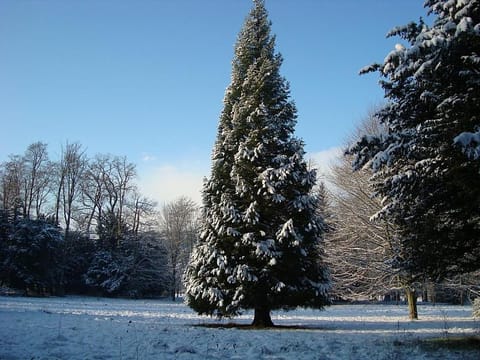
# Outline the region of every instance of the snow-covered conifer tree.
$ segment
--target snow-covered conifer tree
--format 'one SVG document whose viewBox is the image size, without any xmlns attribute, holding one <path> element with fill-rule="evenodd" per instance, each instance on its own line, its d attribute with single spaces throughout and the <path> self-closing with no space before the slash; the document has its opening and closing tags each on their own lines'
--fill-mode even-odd
<svg viewBox="0 0 480 360">
<path fill-rule="evenodd" d="M 393 264 L 410 277 L 429 275 L 436 278 L 450 274 L 461 273 L 478 269 L 480 265 L 480 159 L 478 155 L 480 120 L 480 2 L 476 0 L 426 0 L 425 5 L 435 17 L 431 27 L 421 21 L 392 29 L 390 36 L 399 36 L 407 42 L 406 46 L 399 44 L 386 57 L 384 63 L 367 67 L 364 71 L 379 71 L 388 104 L 377 114 L 388 129 L 388 134 L 380 136 L 366 136 L 350 150 L 356 157 L 356 166 L 370 166 L 376 173 L 376 190 L 384 200 L 384 206 L 379 214 L 389 217 L 395 224 L 398 230 L 391 245 L 396 255 Z"/>
<path fill-rule="evenodd" d="M 223 111 L 220 118 L 216 143 L 213 150 L 211 177 L 204 185 L 203 198 L 204 213 L 201 237 L 195 248 L 185 274 L 186 284 L 186 301 L 197 313 L 221 316 L 235 316 L 243 309 L 255 309 L 253 326 L 272 326 L 270 311 L 276 309 L 290 309 L 298 306 L 320 308 L 328 304 L 329 274 L 322 261 L 323 220 L 316 214 L 317 199 L 311 192 L 316 180 L 316 172 L 308 168 L 305 161 L 302 141 L 293 136 L 296 123 L 296 109 L 289 97 L 288 83 L 279 73 L 282 57 L 274 51 L 275 39 L 270 33 L 270 24 L 263 0 L 255 0 L 253 8 L 246 20 L 237 40 L 230 84 L 226 91 Z"/>
</svg>

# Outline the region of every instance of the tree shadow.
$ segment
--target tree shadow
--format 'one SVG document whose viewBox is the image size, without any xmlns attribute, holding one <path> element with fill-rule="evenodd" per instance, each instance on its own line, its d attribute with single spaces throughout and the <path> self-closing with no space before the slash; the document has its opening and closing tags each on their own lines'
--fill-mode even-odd
<svg viewBox="0 0 480 360">
<path fill-rule="evenodd" d="M 453 336 L 451 337 L 445 337 L 424 339 L 419 341 L 420 346 L 429 350 L 449 349 L 450 350 L 475 350 L 480 351 L 480 336 Z"/>
<path fill-rule="evenodd" d="M 251 324 L 237 323 L 231 323 L 209 323 L 195 324 L 192 326 L 196 327 L 216 329 L 227 329 L 250 330 L 300 330 L 317 331 L 328 330 L 331 328 L 313 325 L 275 325 L 267 327 L 263 327 L 255 326 Z"/>
</svg>

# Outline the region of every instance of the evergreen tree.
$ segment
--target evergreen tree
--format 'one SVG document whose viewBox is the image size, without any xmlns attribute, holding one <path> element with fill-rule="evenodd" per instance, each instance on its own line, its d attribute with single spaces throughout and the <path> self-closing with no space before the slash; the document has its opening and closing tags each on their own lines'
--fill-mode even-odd
<svg viewBox="0 0 480 360">
<path fill-rule="evenodd" d="M 296 109 L 289 97 L 289 86 L 279 72 L 283 58 L 274 51 L 275 39 L 270 33 L 270 26 L 263 0 L 254 0 L 254 6 L 246 20 L 236 43 L 231 82 L 225 94 L 223 111 L 220 118 L 217 137 L 213 152 L 211 178 L 204 183 L 203 198 L 204 211 L 201 237 L 194 250 L 186 274 L 186 301 L 197 312 L 221 317 L 237 315 L 242 309 L 255 309 L 254 326 L 272 326 L 270 311 L 276 309 L 290 309 L 299 306 L 321 308 L 328 303 L 329 275 L 322 261 L 323 219 L 316 214 L 318 198 L 311 192 L 316 180 L 316 172 L 309 169 L 304 159 L 303 142 L 293 136 L 296 123 Z"/>
<path fill-rule="evenodd" d="M 377 192 L 384 200 L 384 208 L 376 215 L 390 217 L 398 230 L 393 239 L 392 246 L 395 255 L 392 264 L 405 276 L 413 280 L 426 274 L 438 279 L 446 275 L 471 271 L 480 268 L 480 175 L 479 170 L 480 160 L 476 153 L 478 144 L 477 137 L 480 123 L 480 3 L 475 0 L 456 1 L 436 0 L 426 0 L 426 5 L 435 17 L 432 27 L 428 26 L 422 21 L 393 29 L 389 36 L 399 36 L 408 42 L 407 48 L 400 44 L 387 56 L 383 64 L 375 64 L 362 71 L 378 71 L 383 78 L 381 83 L 389 103 L 377 114 L 388 129 L 388 133 L 380 136 L 366 136 L 350 150 L 356 156 L 355 167 L 368 166 L 374 170 L 375 187 Z"/>
<path fill-rule="evenodd" d="M 8 246 L 8 242 L 10 235 L 12 231 L 12 223 L 10 214 L 8 210 L 0 208 L 0 284 L 4 285 L 3 284 L 8 281 L 7 254 Z"/>
<path fill-rule="evenodd" d="M 43 218 L 32 220 L 28 218 L 18 218 L 13 224 L 11 228 L 11 233 L 6 243 L 7 247 L 3 264 L 8 286 L 19 289 L 23 289 L 34 294 L 57 294 L 63 292 L 63 277 L 64 265 L 62 256 L 64 245 L 64 240 L 59 228 Z"/>
<path fill-rule="evenodd" d="M 86 274 L 93 259 L 95 254 L 95 243 L 83 233 L 74 231 L 70 231 L 68 238 L 65 238 L 64 262 L 65 264 L 64 272 L 65 284 L 65 292 L 79 294 L 86 293 L 88 289 L 85 283 L 84 275 Z"/>
</svg>

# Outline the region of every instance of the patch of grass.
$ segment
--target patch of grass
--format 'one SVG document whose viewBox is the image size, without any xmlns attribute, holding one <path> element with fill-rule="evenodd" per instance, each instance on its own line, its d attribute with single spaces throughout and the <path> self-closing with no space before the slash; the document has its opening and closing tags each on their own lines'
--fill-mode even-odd
<svg viewBox="0 0 480 360">
<path fill-rule="evenodd" d="M 435 350 L 445 349 L 454 350 L 476 350 L 480 351 L 480 336 L 454 336 L 456 337 L 451 337 L 435 338 L 423 340 L 420 341 L 421 345 L 428 349 Z"/>
</svg>

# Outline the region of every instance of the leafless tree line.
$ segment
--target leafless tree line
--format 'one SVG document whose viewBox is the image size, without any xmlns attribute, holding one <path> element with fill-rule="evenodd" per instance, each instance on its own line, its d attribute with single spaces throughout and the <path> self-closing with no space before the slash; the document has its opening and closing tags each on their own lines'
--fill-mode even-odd
<svg viewBox="0 0 480 360">
<path fill-rule="evenodd" d="M 0 198 L 3 209 L 12 210 L 25 217 L 49 217 L 64 228 L 66 237 L 72 229 L 88 234 L 95 234 L 97 226 L 101 223 L 105 216 L 113 216 L 119 224 L 125 224 L 131 232 L 137 233 L 142 226 L 148 226 L 157 203 L 141 195 L 135 183 L 137 168 L 124 157 L 109 155 L 97 155 L 91 159 L 87 157 L 85 149 L 78 143 L 67 143 L 62 147 L 59 160 L 53 161 L 49 159 L 46 143 L 37 142 L 30 145 L 23 155 L 11 155 L 9 160 L 0 165 Z M 121 231 L 121 227 L 117 226 L 117 231 Z"/>
<path fill-rule="evenodd" d="M 142 195 L 136 184 L 136 167 L 124 157 L 109 155 L 97 155 L 92 158 L 88 158 L 85 150 L 80 143 L 66 143 L 61 149 L 59 159 L 54 161 L 49 158 L 46 144 L 39 141 L 30 145 L 23 155 L 11 155 L 8 160 L 0 165 L 0 205 L 2 209 L 24 218 L 48 218 L 63 229 L 66 240 L 73 231 L 93 240 L 98 249 L 116 250 L 127 234 L 132 238 L 151 238 L 153 233 L 166 252 L 166 275 L 170 296 L 174 299 L 182 289 L 182 276 L 196 238 L 197 229 L 198 207 L 192 200 L 186 197 L 181 197 L 165 204 L 159 209 L 154 201 Z"/>
</svg>

